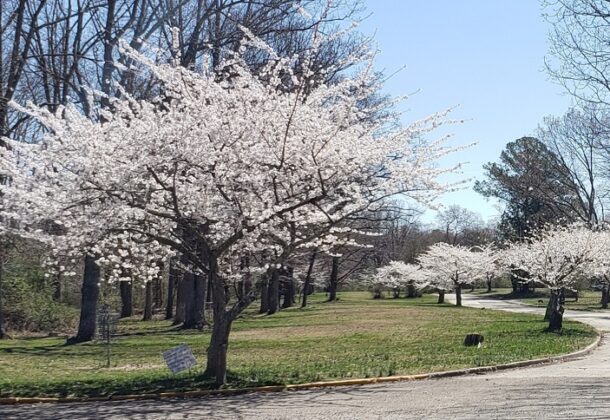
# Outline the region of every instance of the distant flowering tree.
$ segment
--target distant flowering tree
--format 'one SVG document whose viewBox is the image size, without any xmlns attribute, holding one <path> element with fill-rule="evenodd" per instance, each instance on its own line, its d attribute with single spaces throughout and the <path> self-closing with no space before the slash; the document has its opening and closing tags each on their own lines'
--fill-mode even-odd
<svg viewBox="0 0 610 420">
<path fill-rule="evenodd" d="M 495 248 L 491 245 L 485 245 L 483 246 L 478 246 L 471 248 L 471 251 L 475 252 L 480 260 L 481 260 L 483 275 L 487 288 L 488 293 L 492 291 L 492 282 L 494 278 L 500 276 L 505 270 L 499 263 L 499 254 Z"/>
<path fill-rule="evenodd" d="M 484 277 L 486 269 L 486 260 L 480 257 L 480 253 L 474 252 L 467 247 L 456 245 L 452 245 L 445 243 L 436 243 L 429 248 L 426 252 L 419 257 L 419 261 L 423 268 L 429 272 L 431 277 L 430 280 L 432 286 L 438 289 L 440 294 L 446 291 L 455 291 L 456 297 L 456 306 L 462 306 L 462 297 L 461 292 L 463 288 L 473 285 L 482 278 Z"/>
<path fill-rule="evenodd" d="M 502 253 L 502 259 L 506 267 L 517 273 L 521 271 L 527 273 L 529 278 L 537 280 L 550 289 L 551 293 L 547 310 L 550 331 L 556 331 L 561 330 L 564 310 L 563 303 L 565 289 L 572 289 L 576 287 L 576 283 L 582 276 L 593 276 L 599 272 L 606 257 L 607 241 L 607 233 L 593 229 L 583 225 L 578 224 L 567 226 L 549 226 L 522 242 L 514 244 Z"/>
<path fill-rule="evenodd" d="M 236 298 L 227 295 L 226 281 L 251 274 L 249 265 L 236 270 L 244 256 L 259 253 L 273 256 L 266 270 L 278 270 L 295 250 L 309 248 L 324 252 L 358 234 L 343 223 L 352 215 L 379 207 L 389 196 L 402 195 L 426 203 L 447 189 L 436 178 L 449 170 L 438 168 L 437 159 L 449 152 L 442 140 L 425 143 L 422 136 L 447 121 L 443 112 L 402 128 L 388 128 L 387 119 L 374 117 L 378 106 L 366 100 L 380 88 L 369 64 L 360 73 L 331 85 L 310 85 L 309 57 L 280 58 L 259 40 L 249 39 L 247 45 L 262 49 L 269 58 L 267 66 L 253 74 L 237 53 L 216 69 L 198 73 L 170 64 L 159 64 L 127 48 L 124 53 L 149 72 L 159 84 L 159 96 L 150 101 L 136 100 L 124 92 L 119 99 L 110 98 L 110 109 L 98 109 L 99 121 L 91 120 L 73 106 L 59 107 L 55 113 L 30 105 L 10 104 L 16 109 L 35 117 L 45 129 L 43 141 L 27 144 L 4 139 L 11 148 L 3 152 L 1 169 L 12 181 L 2 187 L 4 228 L 43 239 L 64 255 L 85 249 L 114 280 L 121 280 L 126 268 L 143 280 L 154 278 L 160 268 L 154 261 L 178 254 L 183 267 L 207 278 L 211 288 L 214 315 L 205 373 L 221 385 L 226 381 L 226 357 L 232 321 L 255 299 L 255 288 Z M 61 227 L 62 235 L 49 235 L 48 224 Z"/>
<path fill-rule="evenodd" d="M 388 290 L 392 291 L 395 298 L 399 297 L 401 289 L 411 286 L 417 290 L 424 288 L 427 284 L 427 276 L 423 269 L 418 265 L 412 264 L 407 264 L 401 261 L 390 261 L 388 264 L 377 269 L 375 274 L 372 278 L 372 281 L 374 290 Z"/>
<path fill-rule="evenodd" d="M 597 246 L 601 248 L 600 252 L 596 254 L 594 261 L 595 263 L 592 267 L 590 273 L 594 280 L 597 287 L 601 288 L 601 306 L 603 309 L 607 309 L 610 302 L 610 232 L 606 227 L 597 234 Z"/>
</svg>

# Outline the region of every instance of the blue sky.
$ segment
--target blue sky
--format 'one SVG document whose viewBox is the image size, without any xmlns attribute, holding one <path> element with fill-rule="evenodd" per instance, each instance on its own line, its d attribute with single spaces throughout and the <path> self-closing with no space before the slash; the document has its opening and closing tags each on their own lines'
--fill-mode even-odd
<svg viewBox="0 0 610 420">
<path fill-rule="evenodd" d="M 444 163 L 468 162 L 461 177 L 481 179 L 483 174 L 482 165 L 489 161 L 497 161 L 506 143 L 526 135 L 532 135 L 545 115 L 562 115 L 571 104 L 571 99 L 558 84 L 549 79 L 544 70 L 544 59 L 548 49 L 547 35 L 550 27 L 543 19 L 540 5 L 537 0 L 364 0 L 370 16 L 359 28 L 364 34 L 374 35 L 380 52 L 377 61 L 378 68 L 390 74 L 404 66 L 407 67 L 387 81 L 386 90 L 394 96 L 415 93 L 403 106 L 405 123 L 450 107 L 458 106 L 452 117 L 467 120 L 464 124 L 451 127 L 455 145 L 479 142 L 476 146 L 447 158 Z M 477 194 L 470 184 L 464 190 L 444 196 L 442 204 L 457 204 L 479 213 L 487 220 L 498 214 L 497 206 Z M 424 218 L 431 221 L 434 212 L 428 212 Z"/>
</svg>

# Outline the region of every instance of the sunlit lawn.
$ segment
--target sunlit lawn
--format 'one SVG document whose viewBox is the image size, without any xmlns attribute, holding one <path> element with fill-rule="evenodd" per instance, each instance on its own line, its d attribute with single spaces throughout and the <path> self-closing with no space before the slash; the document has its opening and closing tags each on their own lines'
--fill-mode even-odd
<svg viewBox="0 0 610 420">
<path fill-rule="evenodd" d="M 234 324 L 229 351 L 230 387 L 296 383 L 330 379 L 418 373 L 509 362 L 568 352 L 584 347 L 597 336 L 593 328 L 567 320 L 561 334 L 543 332 L 546 324 L 540 316 L 509 313 L 436 304 L 436 295 L 413 299 L 396 299 L 373 300 L 367 292 L 341 293 L 339 302 L 325 303 L 323 294 L 313 296 L 310 307 L 304 310 L 293 308 L 272 316 L 257 315 L 254 307 Z M 64 338 L 37 338 L 0 341 L 0 395 L 100 395 L 208 388 L 211 384 L 200 378 L 210 333 L 176 331 L 167 321 L 140 322 L 135 319 L 120 323 L 119 334 L 112 346 L 112 368 L 104 368 L 104 348 L 99 342 L 64 347 Z M 186 343 L 191 346 L 199 362 L 198 368 L 175 376 L 170 374 L 162 359 L 161 352 L 181 343 Z M 482 348 L 463 347 L 464 335 L 471 332 L 481 333 L 486 337 Z"/>
</svg>

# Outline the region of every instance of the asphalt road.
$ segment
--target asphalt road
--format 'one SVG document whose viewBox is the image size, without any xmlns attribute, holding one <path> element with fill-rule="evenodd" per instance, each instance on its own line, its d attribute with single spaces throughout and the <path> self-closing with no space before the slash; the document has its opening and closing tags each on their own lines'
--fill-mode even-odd
<svg viewBox="0 0 610 420">
<path fill-rule="evenodd" d="M 354 387 L 198 399 L 52 405 L 47 404 L 0 407 L 0 419 L 170 419 L 342 419 L 419 419 L 423 418 L 454 419 L 532 419 L 547 418 L 610 419 L 610 344 L 602 339 L 602 344 L 586 357 L 573 361 L 481 375 L 472 375 L 463 377 Z M 464 305 L 522 312 L 541 313 L 540 309 L 503 301 L 479 299 L 465 294 Z M 588 323 L 603 331 L 610 331 L 610 313 L 566 311 L 567 317 Z"/>
</svg>

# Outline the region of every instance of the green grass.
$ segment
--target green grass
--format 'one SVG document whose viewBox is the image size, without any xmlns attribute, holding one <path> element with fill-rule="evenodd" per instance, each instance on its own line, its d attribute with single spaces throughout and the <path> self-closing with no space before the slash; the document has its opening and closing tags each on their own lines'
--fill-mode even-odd
<svg viewBox="0 0 610 420">
<path fill-rule="evenodd" d="M 340 302 L 323 303 L 324 295 L 316 295 L 311 300 L 312 306 L 304 310 L 296 308 L 282 311 L 274 316 L 254 315 L 255 307 L 235 322 L 229 348 L 229 387 L 295 383 L 331 379 L 369 377 L 384 375 L 411 374 L 509 362 L 569 352 L 584 347 L 593 341 L 596 335 L 592 327 L 566 320 L 562 334 L 544 332 L 546 324 L 541 317 L 435 304 L 436 296 L 426 296 L 414 300 L 400 299 L 371 300 L 370 294 L 362 292 L 341 293 Z M 165 321 L 142 322 L 130 320 L 121 323 L 118 337 L 112 347 L 113 367 L 104 369 L 104 348 L 97 342 L 64 347 L 62 338 L 32 338 L 0 342 L 0 396 L 37 396 L 103 395 L 208 388 L 212 385 L 199 376 L 205 361 L 204 351 L 209 339 L 209 333 L 176 331 Z M 169 373 L 161 358 L 162 351 L 184 342 L 192 347 L 199 362 L 197 369 L 174 376 Z M 464 347 L 462 341 L 468 332 L 482 333 L 486 338 L 482 348 Z"/>
<path fill-rule="evenodd" d="M 476 291 L 475 293 L 480 295 L 502 299 L 514 299 L 532 306 L 541 307 L 546 308 L 550 293 L 549 289 L 543 288 L 538 288 L 535 292 L 531 292 L 526 295 L 512 295 L 512 289 L 495 289 L 491 294 L 484 291 Z M 577 301 L 573 298 L 566 298 L 565 307 L 572 310 L 602 310 L 600 301 L 601 299 L 601 292 L 590 290 L 581 290 Z"/>
</svg>

